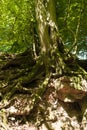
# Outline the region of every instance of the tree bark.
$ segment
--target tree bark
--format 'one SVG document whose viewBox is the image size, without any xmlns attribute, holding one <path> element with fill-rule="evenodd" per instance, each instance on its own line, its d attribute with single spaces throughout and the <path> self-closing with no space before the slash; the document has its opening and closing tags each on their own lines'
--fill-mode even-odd
<svg viewBox="0 0 87 130">
<path fill-rule="evenodd" d="M 54 5 L 54 1 L 52 0 L 51 0 L 44 2 L 44 0 L 37 0 L 36 3 L 36 16 L 38 24 L 38 29 L 39 33 L 38 33 L 40 38 L 41 44 L 42 49 L 41 47 L 42 54 L 43 53 L 48 53 L 49 49 L 50 51 L 51 45 L 52 43 L 50 42 L 54 41 L 54 38 L 52 33 L 56 31 L 53 30 L 57 30 L 56 21 L 55 22 L 56 18 L 55 14 L 55 8 L 53 7 L 56 7 L 52 5 Z"/>
<path fill-rule="evenodd" d="M 45 63 L 46 70 L 52 69 L 53 71 L 53 68 L 55 72 L 58 71 L 60 73 L 62 73 L 62 66 L 63 68 L 64 70 L 64 64 L 62 59 L 61 58 L 59 53 L 58 52 L 58 45 L 60 42 L 59 34 L 58 29 L 57 23 L 56 20 L 56 15 L 55 4 L 55 0 L 45 0 L 47 1 L 41 0 L 36 0 L 36 17 L 38 25 L 38 32 L 40 40 L 41 48 L 41 52 L 44 65 Z M 59 65 L 59 69 L 58 67 Z"/>
</svg>

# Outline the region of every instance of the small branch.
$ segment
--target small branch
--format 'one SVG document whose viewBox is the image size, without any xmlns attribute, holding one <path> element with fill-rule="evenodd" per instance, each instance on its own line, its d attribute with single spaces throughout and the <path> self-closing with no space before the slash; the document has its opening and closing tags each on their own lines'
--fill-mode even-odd
<svg viewBox="0 0 87 130">
<path fill-rule="evenodd" d="M 75 46 L 77 51 L 77 46 L 78 42 L 77 44 L 78 39 L 78 35 L 80 27 L 80 19 L 79 17 L 78 22 L 75 35 L 74 36 L 74 40 L 73 44 L 69 50 L 68 53 L 68 55 Z"/>
<path fill-rule="evenodd" d="M 74 50 L 77 51 L 77 46 L 78 42 L 77 44 L 78 38 L 78 36 L 80 28 L 81 22 L 81 17 L 84 9 L 83 6 L 80 10 L 80 14 L 78 20 L 78 22 L 75 35 L 74 36 L 74 40 L 73 44 L 69 50 L 67 54 L 68 55 L 73 49 L 75 46 L 75 49 Z M 73 32 L 73 34 L 74 34 L 74 33 Z"/>
</svg>

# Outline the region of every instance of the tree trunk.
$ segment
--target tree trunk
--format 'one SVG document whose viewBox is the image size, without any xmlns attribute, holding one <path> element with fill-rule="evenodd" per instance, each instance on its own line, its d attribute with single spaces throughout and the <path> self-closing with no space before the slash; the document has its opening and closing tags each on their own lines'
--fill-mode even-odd
<svg viewBox="0 0 87 130">
<path fill-rule="evenodd" d="M 47 71 L 47 69 L 54 70 L 52 69 L 57 68 L 53 71 L 58 71 L 60 73 L 62 73 L 61 67 L 62 69 L 62 66 L 64 70 L 64 64 L 61 58 L 60 59 L 60 55 L 58 51 L 58 44 L 60 44 L 59 35 L 58 28 L 56 20 L 55 2 L 54 0 L 45 1 L 43 0 L 36 0 L 36 15 L 38 26 L 38 32 L 40 40 L 41 48 L 41 53 L 43 58 L 43 62 L 45 65 Z M 58 70 L 58 66 L 60 66 L 59 68 Z M 63 67 L 62 65 L 63 63 Z"/>
<path fill-rule="evenodd" d="M 55 33 L 58 34 L 55 32 L 58 32 L 56 21 L 56 16 L 55 7 L 54 3 L 55 4 L 53 0 L 46 1 L 46 2 L 42 0 L 37 0 L 36 3 L 36 16 L 38 24 L 39 35 L 41 43 L 41 47 L 42 47 L 41 49 L 42 53 L 49 53 L 47 52 L 51 50 L 51 47 L 55 47 L 53 46 L 55 42 L 56 43 L 56 41 L 55 41 L 57 36 L 58 35 L 54 35 Z"/>
</svg>

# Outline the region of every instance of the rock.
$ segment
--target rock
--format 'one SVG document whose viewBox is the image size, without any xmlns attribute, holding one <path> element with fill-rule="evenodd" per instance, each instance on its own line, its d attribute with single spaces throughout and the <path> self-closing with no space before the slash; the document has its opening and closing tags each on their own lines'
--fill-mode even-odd
<svg viewBox="0 0 87 130">
<path fill-rule="evenodd" d="M 87 95 L 87 81 L 84 79 L 78 76 L 79 77 L 73 76 L 72 77 L 66 76 L 62 76 L 64 77 L 60 77 L 60 78 L 55 80 L 54 83 L 56 90 L 57 88 L 58 97 L 59 99 L 65 102 L 74 102 L 81 99 L 85 96 Z"/>
</svg>

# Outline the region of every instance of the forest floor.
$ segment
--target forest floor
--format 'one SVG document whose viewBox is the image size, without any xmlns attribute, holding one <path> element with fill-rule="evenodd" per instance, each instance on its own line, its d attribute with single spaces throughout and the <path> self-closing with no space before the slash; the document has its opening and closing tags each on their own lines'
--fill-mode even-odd
<svg viewBox="0 0 87 130">
<path fill-rule="evenodd" d="M 38 85 L 37 87 L 37 82 L 33 83 L 33 80 L 32 82 L 28 84 L 28 82 L 22 84 L 23 88 L 21 88 L 20 83 L 21 78 L 27 76 L 30 70 L 28 67 L 28 56 L 22 55 L 18 57 L 15 56 L 17 55 L 7 54 L 1 54 L 0 57 L 0 130 L 87 130 L 87 110 L 86 108 L 83 114 L 79 109 L 79 105 L 74 103 L 65 103 L 62 101 L 58 99 L 57 93 L 54 87 L 53 82 L 54 78 L 53 80 L 52 78 L 44 93 L 40 99 L 34 106 L 34 108 L 30 111 L 29 112 L 31 102 L 33 102 L 31 98 L 32 93 L 34 93 L 37 91 Z M 85 100 L 87 100 L 87 97 L 85 97 Z M 84 101 L 83 99 L 82 102 Z"/>
</svg>

